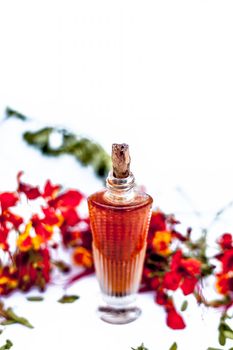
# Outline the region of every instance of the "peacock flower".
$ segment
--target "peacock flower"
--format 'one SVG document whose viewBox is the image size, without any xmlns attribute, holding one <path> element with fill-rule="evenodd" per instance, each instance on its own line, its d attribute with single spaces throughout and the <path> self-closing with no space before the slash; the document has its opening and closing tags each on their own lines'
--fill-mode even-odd
<svg viewBox="0 0 233 350">
<path fill-rule="evenodd" d="M 182 251 L 178 250 L 172 257 L 170 266 L 170 270 L 164 276 L 163 286 L 167 289 L 174 290 L 178 289 L 180 287 L 184 295 L 187 295 L 193 293 L 195 287 L 201 274 L 201 263 L 199 260 L 192 258 L 184 258 L 182 255 Z"/>
<path fill-rule="evenodd" d="M 85 248 L 80 246 L 75 249 L 73 253 L 73 260 L 76 265 L 82 266 L 87 268 L 91 268 L 93 265 L 93 260 L 91 252 L 89 251 Z"/>
<path fill-rule="evenodd" d="M 163 256 L 168 256 L 171 252 L 170 248 L 170 244 L 172 240 L 172 236 L 171 232 L 167 231 L 156 231 L 152 240 L 152 246 L 155 252 L 155 253 L 159 254 Z"/>
</svg>

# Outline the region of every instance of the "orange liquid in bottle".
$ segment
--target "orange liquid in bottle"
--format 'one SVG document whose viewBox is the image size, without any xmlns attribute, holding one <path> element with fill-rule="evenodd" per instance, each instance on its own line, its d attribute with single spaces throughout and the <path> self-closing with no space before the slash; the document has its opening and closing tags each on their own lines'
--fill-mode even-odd
<svg viewBox="0 0 233 350">
<path fill-rule="evenodd" d="M 127 204 L 111 203 L 105 196 L 106 190 L 91 195 L 88 200 L 91 227 L 93 236 L 93 251 L 96 271 L 102 293 L 108 297 L 121 297 L 134 296 L 139 288 L 145 254 L 147 239 L 147 235 L 151 213 L 152 199 L 150 196 L 144 193 L 137 193 L 133 200 Z"/>
</svg>

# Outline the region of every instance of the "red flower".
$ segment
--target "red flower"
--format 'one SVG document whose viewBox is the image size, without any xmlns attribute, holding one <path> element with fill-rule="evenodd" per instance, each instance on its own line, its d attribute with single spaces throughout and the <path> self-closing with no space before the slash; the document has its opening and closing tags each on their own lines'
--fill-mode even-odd
<svg viewBox="0 0 233 350">
<path fill-rule="evenodd" d="M 9 208 L 14 206 L 18 201 L 18 196 L 16 193 L 12 192 L 5 192 L 0 194 L 0 203 L 1 207 L 0 222 L 0 247 L 5 251 L 9 250 L 9 246 L 7 240 L 8 238 L 8 234 L 11 228 L 15 228 L 18 229 L 18 228 L 23 221 L 21 217 L 17 215 L 12 213 L 9 209 Z"/>
<path fill-rule="evenodd" d="M 153 290 L 156 290 L 160 287 L 161 283 L 161 279 L 159 277 L 155 277 L 151 279 L 151 283 L 150 284 Z"/>
<path fill-rule="evenodd" d="M 182 257 L 182 253 L 179 249 L 172 257 L 171 266 L 171 271 L 167 272 L 164 277 L 163 286 L 168 289 L 175 290 L 180 286 L 185 296 L 193 292 L 196 285 L 198 281 L 198 277 L 200 276 L 201 272 L 201 262 L 195 259 L 191 258 L 186 259 Z"/>
<path fill-rule="evenodd" d="M 163 289 L 161 289 L 157 291 L 156 294 L 155 300 L 157 304 L 165 306 L 163 305 L 167 305 L 168 301 L 168 295 L 165 293 Z"/>
<path fill-rule="evenodd" d="M 233 239 L 231 234 L 230 233 L 226 233 L 222 235 L 218 241 L 218 243 L 221 247 L 224 250 L 233 248 Z"/>
<path fill-rule="evenodd" d="M 51 267 L 49 250 L 46 248 L 44 249 L 40 249 L 36 251 L 31 250 L 24 252 L 19 252 L 15 257 L 16 264 L 17 270 L 17 277 L 19 285 L 19 288 L 25 291 L 29 290 L 31 287 L 36 286 L 40 288 L 40 290 L 44 290 L 47 284 L 50 280 Z"/>
<path fill-rule="evenodd" d="M 170 215 L 168 215 L 167 218 L 167 223 L 171 225 L 172 226 L 179 224 L 180 224 L 180 221 L 176 219 L 174 215 L 172 214 Z"/>
<path fill-rule="evenodd" d="M 53 199 L 48 202 L 50 206 L 57 208 L 68 207 L 74 207 L 78 206 L 83 198 L 83 196 L 79 191 L 75 190 L 70 190 L 58 196 L 54 199 Z"/>
<path fill-rule="evenodd" d="M 188 295 L 192 293 L 193 293 L 193 292 L 198 281 L 198 279 L 194 277 L 186 277 L 188 278 L 184 278 L 182 283 L 180 287 L 183 292 L 184 295 Z"/>
<path fill-rule="evenodd" d="M 44 214 L 44 218 L 41 219 L 41 222 L 46 225 L 52 226 L 61 223 L 61 219 L 60 215 L 57 214 L 55 209 L 53 207 L 49 207 L 47 208 L 42 208 L 42 210 Z"/>
<path fill-rule="evenodd" d="M 76 208 L 80 203 L 84 196 L 78 191 L 72 190 L 59 194 L 61 186 L 52 184 L 50 180 L 47 181 L 42 192 L 38 188 L 25 183 L 21 181 L 22 171 L 17 175 L 18 187 L 18 193 L 10 192 L 0 193 L 0 247 L 6 251 L 9 249 L 8 241 L 8 234 L 12 228 L 19 230 L 19 235 L 16 242 L 17 249 L 12 257 L 14 264 L 14 270 L 11 263 L 7 266 L 8 270 L 2 269 L 0 265 L 0 294 L 6 294 L 14 288 L 18 288 L 24 290 L 28 290 L 34 286 L 38 286 L 42 291 L 50 280 L 50 275 L 51 269 L 49 252 L 47 244 L 52 237 L 55 227 L 60 229 L 62 237 L 72 235 L 70 242 L 75 246 L 73 257 L 74 263 L 81 265 L 89 270 L 93 271 L 93 263 L 91 249 L 92 238 L 88 220 L 82 220 L 83 225 L 79 225 L 81 221 Z M 29 200 L 41 197 L 46 201 L 47 207 L 41 207 L 43 214 L 34 214 L 29 222 L 26 222 L 23 233 L 20 226 L 24 220 L 19 216 L 8 209 L 18 203 L 19 193 L 24 193 Z"/>
<path fill-rule="evenodd" d="M 77 247 L 74 252 L 73 255 L 73 260 L 75 264 L 80 265 L 87 268 L 91 268 L 93 265 L 93 260 L 91 252 L 86 249 L 82 247 Z"/>
<path fill-rule="evenodd" d="M 80 221 L 81 220 L 77 213 L 77 212 L 74 208 L 70 207 L 72 208 L 62 208 L 61 210 L 62 216 L 64 220 L 63 226 L 64 225 L 73 226 L 77 225 Z"/>
<path fill-rule="evenodd" d="M 9 232 L 9 229 L 7 228 L 5 223 L 1 223 L 0 221 L 0 248 L 5 251 L 7 251 L 9 249 L 9 245 L 7 241 L 8 236 Z"/>
<path fill-rule="evenodd" d="M 44 190 L 44 191 L 42 195 L 45 199 L 54 199 L 57 195 L 61 189 L 61 186 L 59 185 L 52 185 L 51 181 L 49 180 L 48 179 L 45 185 Z"/>
<path fill-rule="evenodd" d="M 74 230 L 70 229 L 66 226 L 61 226 L 61 230 L 62 240 L 65 247 L 74 247 L 81 244 L 82 243 L 81 238 L 81 232 L 78 230 Z"/>
<path fill-rule="evenodd" d="M 150 224 L 150 230 L 154 231 L 152 232 L 159 231 L 165 231 L 166 229 L 166 218 L 165 214 L 159 211 L 155 211 L 157 212 L 152 212 L 152 214 Z"/>
<path fill-rule="evenodd" d="M 16 273 L 16 269 L 11 266 L 12 267 L 6 266 L 5 267 L 0 269 L 0 295 L 7 295 L 18 287 L 18 282 Z"/>
<path fill-rule="evenodd" d="M 169 272 L 167 272 L 164 277 L 163 284 L 164 287 L 171 290 L 176 291 L 179 286 L 181 282 L 182 277 L 181 276 L 181 275 L 173 271 Z"/>
<path fill-rule="evenodd" d="M 23 174 L 22 170 L 21 172 L 19 172 L 17 176 L 18 186 L 18 192 L 23 193 L 25 194 L 28 199 L 32 200 L 37 198 L 41 196 L 41 194 L 39 190 L 38 186 L 34 187 L 28 184 L 21 182 L 21 178 Z"/>
<path fill-rule="evenodd" d="M 36 215 L 33 215 L 31 219 L 32 225 L 35 230 L 36 234 L 42 238 L 43 242 L 47 242 L 52 236 L 53 234 L 53 227 L 45 224 L 43 223 L 43 219 L 40 219 L 39 216 L 35 214 Z"/>
<path fill-rule="evenodd" d="M 185 259 L 181 259 L 180 261 L 181 265 L 181 273 L 184 270 L 189 274 L 192 276 L 196 276 L 200 275 L 201 271 L 201 262 L 198 260 L 194 258 L 189 258 Z"/>
<path fill-rule="evenodd" d="M 0 194 L 0 201 L 2 212 L 2 213 L 7 209 L 10 207 L 15 206 L 18 200 L 18 196 L 17 193 L 13 192 L 5 192 Z"/>
<path fill-rule="evenodd" d="M 229 250 L 226 250 L 219 258 L 219 259 L 222 263 L 222 271 L 225 273 L 231 271 L 233 271 L 233 248 Z"/>
<path fill-rule="evenodd" d="M 173 306 L 172 308 L 167 311 L 167 317 L 166 322 L 169 327 L 176 330 L 180 329 L 184 329 L 186 326 L 183 319 L 180 314 L 179 315 Z"/>
<path fill-rule="evenodd" d="M 13 213 L 9 210 L 7 210 L 7 212 L 5 214 L 5 219 L 8 223 L 9 221 L 15 229 L 18 229 L 19 227 L 23 222 L 23 218 L 20 216 Z"/>
<path fill-rule="evenodd" d="M 188 238 L 184 236 L 180 233 L 174 230 L 172 230 L 171 233 L 172 233 L 172 237 L 177 239 L 182 242 L 186 241 L 187 239 Z"/>
<path fill-rule="evenodd" d="M 89 227 L 86 228 L 86 229 L 80 232 L 80 237 L 82 244 L 82 246 L 91 251 L 92 249 L 92 234 Z"/>
</svg>

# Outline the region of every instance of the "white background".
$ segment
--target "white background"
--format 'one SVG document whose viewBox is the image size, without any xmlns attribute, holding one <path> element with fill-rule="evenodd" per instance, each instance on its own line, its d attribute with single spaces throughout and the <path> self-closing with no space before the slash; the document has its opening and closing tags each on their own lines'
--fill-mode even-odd
<svg viewBox="0 0 233 350">
<path fill-rule="evenodd" d="M 2 110 L 7 105 L 45 123 L 62 125 L 100 141 L 109 152 L 112 142 L 128 142 L 131 147 L 133 166 L 139 182 L 146 184 L 151 191 L 164 190 L 170 186 L 183 184 L 188 192 L 194 187 L 198 202 L 199 191 L 207 195 L 197 204 L 201 210 L 210 209 L 209 196 L 218 198 L 214 206 L 220 205 L 233 197 L 232 181 L 233 171 L 232 147 L 233 87 L 233 1 L 200 0 L 190 1 L 73 1 L 69 0 L 49 1 L 9 1 L 0 2 L 0 99 Z M 227 183 L 227 189 L 221 188 Z M 151 184 L 152 173 L 154 180 Z"/>
<path fill-rule="evenodd" d="M 161 1 L 73 1 L 69 0 L 51 1 L 9 1 L 0 1 L 0 105 L 3 117 L 5 105 L 7 105 L 37 120 L 40 126 L 49 125 L 62 125 L 98 141 L 110 152 L 112 142 L 126 142 L 130 144 L 133 170 L 139 183 L 144 184 L 155 199 L 155 204 L 168 211 L 177 213 L 185 222 L 199 226 L 200 222 L 190 217 L 193 207 L 202 212 L 201 224 L 207 225 L 216 211 L 233 199 L 233 124 L 233 2 L 209 0 Z M 88 194 L 101 187 L 101 182 L 95 179 L 91 169 L 83 169 L 66 157 L 54 161 L 41 158 L 39 154 L 19 142 L 23 123 L 10 121 L 0 125 L 1 159 L 0 190 L 14 187 L 16 171 L 24 169 L 29 180 L 40 184 L 48 177 L 65 185 L 79 188 Z M 146 326 L 139 323 L 131 326 L 129 334 L 130 341 L 126 341 L 127 331 L 119 334 L 109 326 L 101 326 L 101 338 L 89 335 L 98 327 L 93 320 L 85 349 L 99 348 L 104 340 L 102 350 L 127 350 L 141 339 L 151 349 L 167 350 L 175 335 L 163 340 L 159 329 L 160 339 L 158 343 L 158 328 L 166 334 L 166 328 L 158 325 L 164 321 L 162 312 L 150 320 L 150 333 L 145 331 Z M 72 321 L 73 333 L 66 333 L 70 326 L 69 321 L 64 321 L 60 315 L 61 325 L 50 323 L 46 330 L 62 327 L 65 336 L 61 342 L 55 335 L 47 347 L 39 324 L 30 339 L 37 339 L 33 349 L 41 348 L 42 344 L 49 349 L 56 340 L 56 349 L 64 348 L 67 339 L 70 348 L 79 349 L 78 333 L 86 334 Z M 196 349 L 201 350 L 199 332 L 205 328 L 195 325 L 184 334 L 179 350 L 190 348 L 190 342 L 196 342 Z M 233 217 L 229 215 L 217 229 L 232 231 Z M 19 333 L 25 334 L 24 343 L 20 348 L 15 340 L 15 349 L 31 349 L 32 343 L 27 343 L 26 338 L 29 333 L 19 327 Z M 179 185 L 191 200 L 181 197 L 176 190 Z M 117 347 L 115 339 L 121 339 L 121 345 Z M 84 335 L 79 342 L 84 346 Z M 80 283 L 93 285 L 94 281 Z"/>
</svg>

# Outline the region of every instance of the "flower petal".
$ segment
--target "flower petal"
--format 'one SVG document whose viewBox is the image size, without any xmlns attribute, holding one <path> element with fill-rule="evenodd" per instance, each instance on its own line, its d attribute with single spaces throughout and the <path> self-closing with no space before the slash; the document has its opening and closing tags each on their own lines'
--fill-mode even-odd
<svg viewBox="0 0 233 350">
<path fill-rule="evenodd" d="M 3 212 L 10 207 L 15 206 L 18 200 L 18 196 L 17 193 L 13 192 L 2 192 L 4 193 L 0 193 L 0 202 L 2 210 L 2 212 Z"/>
<path fill-rule="evenodd" d="M 53 206 L 54 207 L 74 207 L 78 206 L 83 198 L 83 196 L 79 191 L 75 190 L 68 190 L 68 191 L 60 195 L 53 200 L 49 201 L 49 205 Z"/>
<path fill-rule="evenodd" d="M 93 265 L 93 259 L 91 253 L 86 249 L 82 247 L 77 247 L 74 252 L 73 255 L 73 260 L 75 264 L 83 266 L 87 268 L 91 268 Z"/>
<path fill-rule="evenodd" d="M 168 310 L 167 314 L 167 318 L 166 322 L 167 324 L 170 328 L 178 330 L 179 329 L 184 329 L 186 326 L 182 317 L 177 312 L 174 307 L 173 309 Z"/>
<path fill-rule="evenodd" d="M 178 288 L 181 281 L 181 276 L 175 272 L 170 271 L 165 274 L 163 282 L 163 287 L 168 289 L 171 290 L 176 290 Z"/>
<path fill-rule="evenodd" d="M 43 197 L 48 199 L 48 198 L 50 199 L 55 198 L 59 191 L 60 191 L 61 187 L 60 185 L 52 185 L 51 181 L 49 180 L 47 180 L 47 182 L 45 184 L 43 195 Z"/>
<path fill-rule="evenodd" d="M 41 196 L 41 194 L 39 190 L 38 186 L 34 187 L 28 184 L 21 182 L 21 178 L 23 174 L 23 172 L 19 172 L 17 176 L 18 186 L 18 192 L 24 193 L 28 199 L 32 200 L 37 198 Z"/>
<path fill-rule="evenodd" d="M 186 277 L 188 278 L 184 278 L 182 282 L 180 287 L 182 290 L 184 295 L 187 295 L 193 293 L 193 292 L 198 281 L 195 277 Z"/>
</svg>

